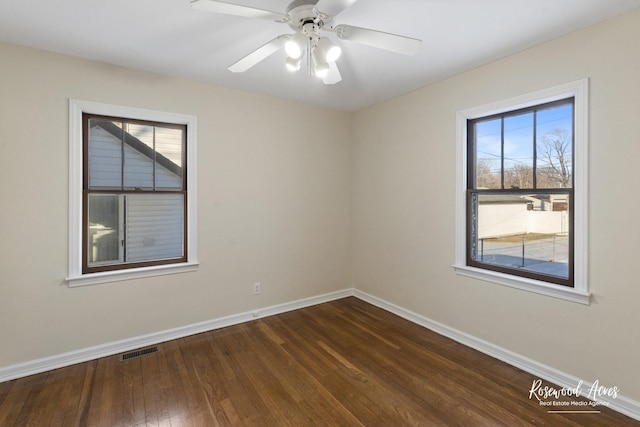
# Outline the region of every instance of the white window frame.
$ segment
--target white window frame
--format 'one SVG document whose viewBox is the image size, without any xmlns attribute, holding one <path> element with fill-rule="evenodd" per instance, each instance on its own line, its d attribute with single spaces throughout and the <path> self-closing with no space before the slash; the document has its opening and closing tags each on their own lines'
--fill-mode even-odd
<svg viewBox="0 0 640 427">
<path fill-rule="evenodd" d="M 456 118 L 456 137 L 457 141 L 456 158 L 456 219 L 455 242 L 455 261 L 453 266 L 457 274 L 506 286 L 588 305 L 590 301 L 590 294 L 588 290 L 588 148 L 588 78 L 574 82 L 481 106 L 459 111 Z M 466 212 L 467 152 L 467 121 L 470 120 L 564 99 L 571 97 L 575 99 L 574 112 L 575 116 L 574 153 L 574 288 L 473 267 L 466 265 L 466 240 L 467 218 Z"/>
<path fill-rule="evenodd" d="M 69 104 L 69 262 L 67 282 L 69 287 L 74 287 L 163 275 L 194 271 L 198 268 L 197 253 L 197 167 L 196 158 L 197 120 L 195 116 L 101 103 L 70 99 Z M 82 122 L 83 113 L 186 125 L 187 129 L 187 218 L 187 262 L 179 263 L 119 270 L 86 274 L 82 274 L 82 214 L 83 147 Z"/>
</svg>

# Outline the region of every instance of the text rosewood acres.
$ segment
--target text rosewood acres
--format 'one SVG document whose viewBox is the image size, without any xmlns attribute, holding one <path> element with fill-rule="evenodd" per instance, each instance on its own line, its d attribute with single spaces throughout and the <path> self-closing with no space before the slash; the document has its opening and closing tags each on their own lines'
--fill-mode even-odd
<svg viewBox="0 0 640 427">
<path fill-rule="evenodd" d="M 595 380 L 586 396 L 592 402 L 580 401 L 558 401 L 563 397 L 580 397 L 580 390 L 583 384 L 582 379 L 575 388 L 563 387 L 559 389 L 548 385 L 543 386 L 541 378 L 533 381 L 529 394 L 529 400 L 533 397 L 537 399 L 541 406 L 608 406 L 609 402 L 604 402 L 597 399 L 604 397 L 615 399 L 620 391 L 617 386 L 610 387 L 600 386 L 599 380 Z"/>
</svg>

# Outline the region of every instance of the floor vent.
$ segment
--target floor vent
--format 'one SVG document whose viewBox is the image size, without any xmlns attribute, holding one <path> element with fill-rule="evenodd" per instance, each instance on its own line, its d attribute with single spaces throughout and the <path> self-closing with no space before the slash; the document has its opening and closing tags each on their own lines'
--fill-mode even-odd
<svg viewBox="0 0 640 427">
<path fill-rule="evenodd" d="M 159 350 L 157 346 L 152 346 L 154 347 L 150 347 L 142 349 L 135 350 L 130 352 L 121 354 L 119 357 L 119 361 L 124 361 L 150 354 L 158 352 Z"/>
</svg>

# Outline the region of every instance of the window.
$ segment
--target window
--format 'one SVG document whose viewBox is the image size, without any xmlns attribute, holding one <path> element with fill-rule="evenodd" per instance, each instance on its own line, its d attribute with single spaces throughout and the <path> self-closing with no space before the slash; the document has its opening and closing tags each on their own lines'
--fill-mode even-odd
<svg viewBox="0 0 640 427">
<path fill-rule="evenodd" d="M 186 126 L 83 114 L 84 164 L 83 195 L 83 273 L 183 262 L 186 258 L 185 213 L 187 196 L 184 154 L 186 146 Z"/>
<path fill-rule="evenodd" d="M 71 113 L 70 128 L 70 250 L 69 285 L 73 286 L 188 271 L 192 271 L 197 265 L 195 254 L 196 227 L 195 214 L 195 117 L 72 100 L 70 104 Z"/>
<path fill-rule="evenodd" d="M 573 287 L 573 172 L 573 111 L 574 97 L 519 110 L 468 120 L 467 141 L 467 265 Z"/>
<path fill-rule="evenodd" d="M 456 271 L 461 274 L 537 292 L 588 303 L 586 282 L 586 80 L 503 102 L 458 113 L 459 140 L 458 161 L 458 184 L 456 260 Z"/>
</svg>

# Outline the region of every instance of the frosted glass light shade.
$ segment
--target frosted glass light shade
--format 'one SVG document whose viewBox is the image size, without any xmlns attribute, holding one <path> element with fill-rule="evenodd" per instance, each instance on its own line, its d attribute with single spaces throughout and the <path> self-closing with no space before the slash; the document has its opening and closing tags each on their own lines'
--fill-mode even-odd
<svg viewBox="0 0 640 427">
<path fill-rule="evenodd" d="M 307 38 L 300 32 L 295 34 L 285 42 L 285 51 L 289 58 L 297 59 L 302 57 L 306 46 Z"/>
<path fill-rule="evenodd" d="M 316 47 L 312 53 L 313 63 L 313 67 L 314 75 L 320 78 L 324 78 L 327 74 L 329 70 L 329 65 L 325 59 L 321 50 Z"/>
<path fill-rule="evenodd" d="M 324 59 L 328 63 L 335 62 L 339 58 L 341 54 L 341 48 L 333 43 L 329 38 L 323 37 L 318 40 L 316 48 L 320 50 L 320 53 Z"/>
<path fill-rule="evenodd" d="M 302 57 L 296 59 L 290 57 L 286 59 L 285 64 L 288 71 L 293 72 L 297 71 L 301 68 Z"/>
</svg>

